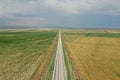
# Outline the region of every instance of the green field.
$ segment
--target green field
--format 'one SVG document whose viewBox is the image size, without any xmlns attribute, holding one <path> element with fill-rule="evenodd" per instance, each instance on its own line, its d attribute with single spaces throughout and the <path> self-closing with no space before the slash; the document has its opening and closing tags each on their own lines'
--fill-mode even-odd
<svg viewBox="0 0 120 80">
<path fill-rule="evenodd" d="M 3 30 L 5 31 L 0 31 L 0 80 L 30 80 L 32 76 L 36 70 L 39 65 L 40 65 L 42 58 L 46 55 L 47 51 L 52 44 L 57 34 L 57 31 L 51 30 L 44 30 L 40 31 L 36 30 L 32 31 L 26 30 L 19 31 L 9 30 Z"/>
<path fill-rule="evenodd" d="M 63 30 L 63 33 L 69 35 L 76 35 L 90 37 L 110 37 L 119 38 L 120 36 L 120 30 L 81 30 L 77 29 L 79 30 L 73 29 L 74 30 L 68 29 L 67 30 Z"/>
</svg>

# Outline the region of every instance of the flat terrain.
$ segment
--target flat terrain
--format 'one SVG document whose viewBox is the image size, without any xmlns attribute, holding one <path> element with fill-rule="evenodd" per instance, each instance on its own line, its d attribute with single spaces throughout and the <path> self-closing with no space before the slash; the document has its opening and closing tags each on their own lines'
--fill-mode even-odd
<svg viewBox="0 0 120 80">
<path fill-rule="evenodd" d="M 57 31 L 53 30 L 1 30 L 0 33 L 0 80 L 28 80 L 33 79 L 35 80 L 35 78 L 41 80 L 45 79 L 46 77 L 47 72 L 49 67 L 49 65 L 54 48 L 54 47 L 56 43 L 57 35 Z M 39 72 L 39 77 L 32 78 L 36 75 L 35 74 L 38 70 Z"/>
<path fill-rule="evenodd" d="M 52 80 L 67 80 L 66 71 L 65 63 L 64 60 L 64 56 L 62 44 L 61 36 L 61 32 L 60 30 L 59 35 L 58 44 L 56 54 L 56 56 L 54 68 Z"/>
<path fill-rule="evenodd" d="M 72 76 L 72 80 L 120 80 L 120 35 L 118 30 L 116 33 L 116 30 L 109 30 L 109 33 L 108 30 L 63 30 L 63 37 L 65 45 L 66 46 L 69 59 L 71 67 Z"/>
<path fill-rule="evenodd" d="M 0 30 L 0 80 L 120 80 L 120 30 L 109 30 L 105 29 L 105 30 L 100 29 L 102 30 L 93 29 L 95 30 L 75 29 L 64 29 L 58 33 L 58 30 L 54 29 L 10 29 L 6 30 Z"/>
</svg>

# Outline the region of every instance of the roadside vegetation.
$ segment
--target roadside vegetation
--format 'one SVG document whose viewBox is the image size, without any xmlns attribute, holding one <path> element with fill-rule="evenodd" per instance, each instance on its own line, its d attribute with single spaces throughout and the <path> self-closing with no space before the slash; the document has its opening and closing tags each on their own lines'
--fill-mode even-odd
<svg viewBox="0 0 120 80">
<path fill-rule="evenodd" d="M 92 30 L 92 32 L 87 31 L 89 30 L 84 31 L 80 30 L 79 31 L 73 30 L 63 30 L 63 37 L 67 52 L 68 57 L 70 62 L 72 76 L 72 80 L 120 80 L 120 68 L 119 70 L 120 64 L 119 66 L 120 62 L 120 36 L 119 31 L 117 32 L 114 31 L 116 30 L 108 31 L 111 33 L 106 32 L 106 30 L 101 31 L 98 33 L 97 34 L 95 30 Z"/>
<path fill-rule="evenodd" d="M 54 51 L 53 50 L 53 55 L 50 57 L 52 58 L 49 64 L 49 68 L 47 74 L 46 80 L 52 80 L 54 68 L 55 60 L 56 56 L 57 44 L 55 44 Z M 58 38 L 57 36 L 57 40 L 58 42 Z"/>
<path fill-rule="evenodd" d="M 73 80 L 72 75 L 72 70 L 70 69 L 72 69 L 71 66 L 70 60 L 69 57 L 68 52 L 66 48 L 65 44 L 63 40 L 64 37 L 62 35 L 62 39 L 63 45 L 62 43 L 63 46 L 64 58 L 66 68 L 67 80 Z"/>
<path fill-rule="evenodd" d="M 5 31 L 0 31 L 0 80 L 28 80 L 32 79 L 34 75 L 38 69 L 39 67 L 39 80 L 42 80 L 46 78 L 46 75 L 48 70 L 51 57 L 53 55 L 52 52 L 54 51 L 55 43 L 56 45 L 57 35 L 57 31 L 48 30 L 36 31 L 28 31 L 30 30 L 25 31 L 21 31 L 7 30 L 9 31 L 3 30 Z"/>
</svg>

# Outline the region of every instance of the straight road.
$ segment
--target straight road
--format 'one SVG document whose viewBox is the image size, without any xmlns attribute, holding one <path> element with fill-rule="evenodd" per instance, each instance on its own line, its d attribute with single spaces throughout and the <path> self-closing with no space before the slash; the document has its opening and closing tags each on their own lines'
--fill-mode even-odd
<svg viewBox="0 0 120 80">
<path fill-rule="evenodd" d="M 59 35 L 57 49 L 56 56 L 54 68 L 52 80 L 67 80 L 66 69 L 64 60 L 64 56 L 62 44 L 61 35 L 61 31 L 59 31 Z"/>
</svg>

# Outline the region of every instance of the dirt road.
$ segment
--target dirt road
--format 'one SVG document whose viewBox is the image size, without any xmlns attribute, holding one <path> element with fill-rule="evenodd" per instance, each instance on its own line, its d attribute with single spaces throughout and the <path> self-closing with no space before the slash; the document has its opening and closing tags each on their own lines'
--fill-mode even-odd
<svg viewBox="0 0 120 80">
<path fill-rule="evenodd" d="M 61 31 L 59 31 L 59 36 L 57 48 L 56 55 L 55 63 L 54 68 L 52 80 L 67 80 L 66 69 L 64 60 L 64 56 L 62 44 L 61 35 Z"/>
</svg>

